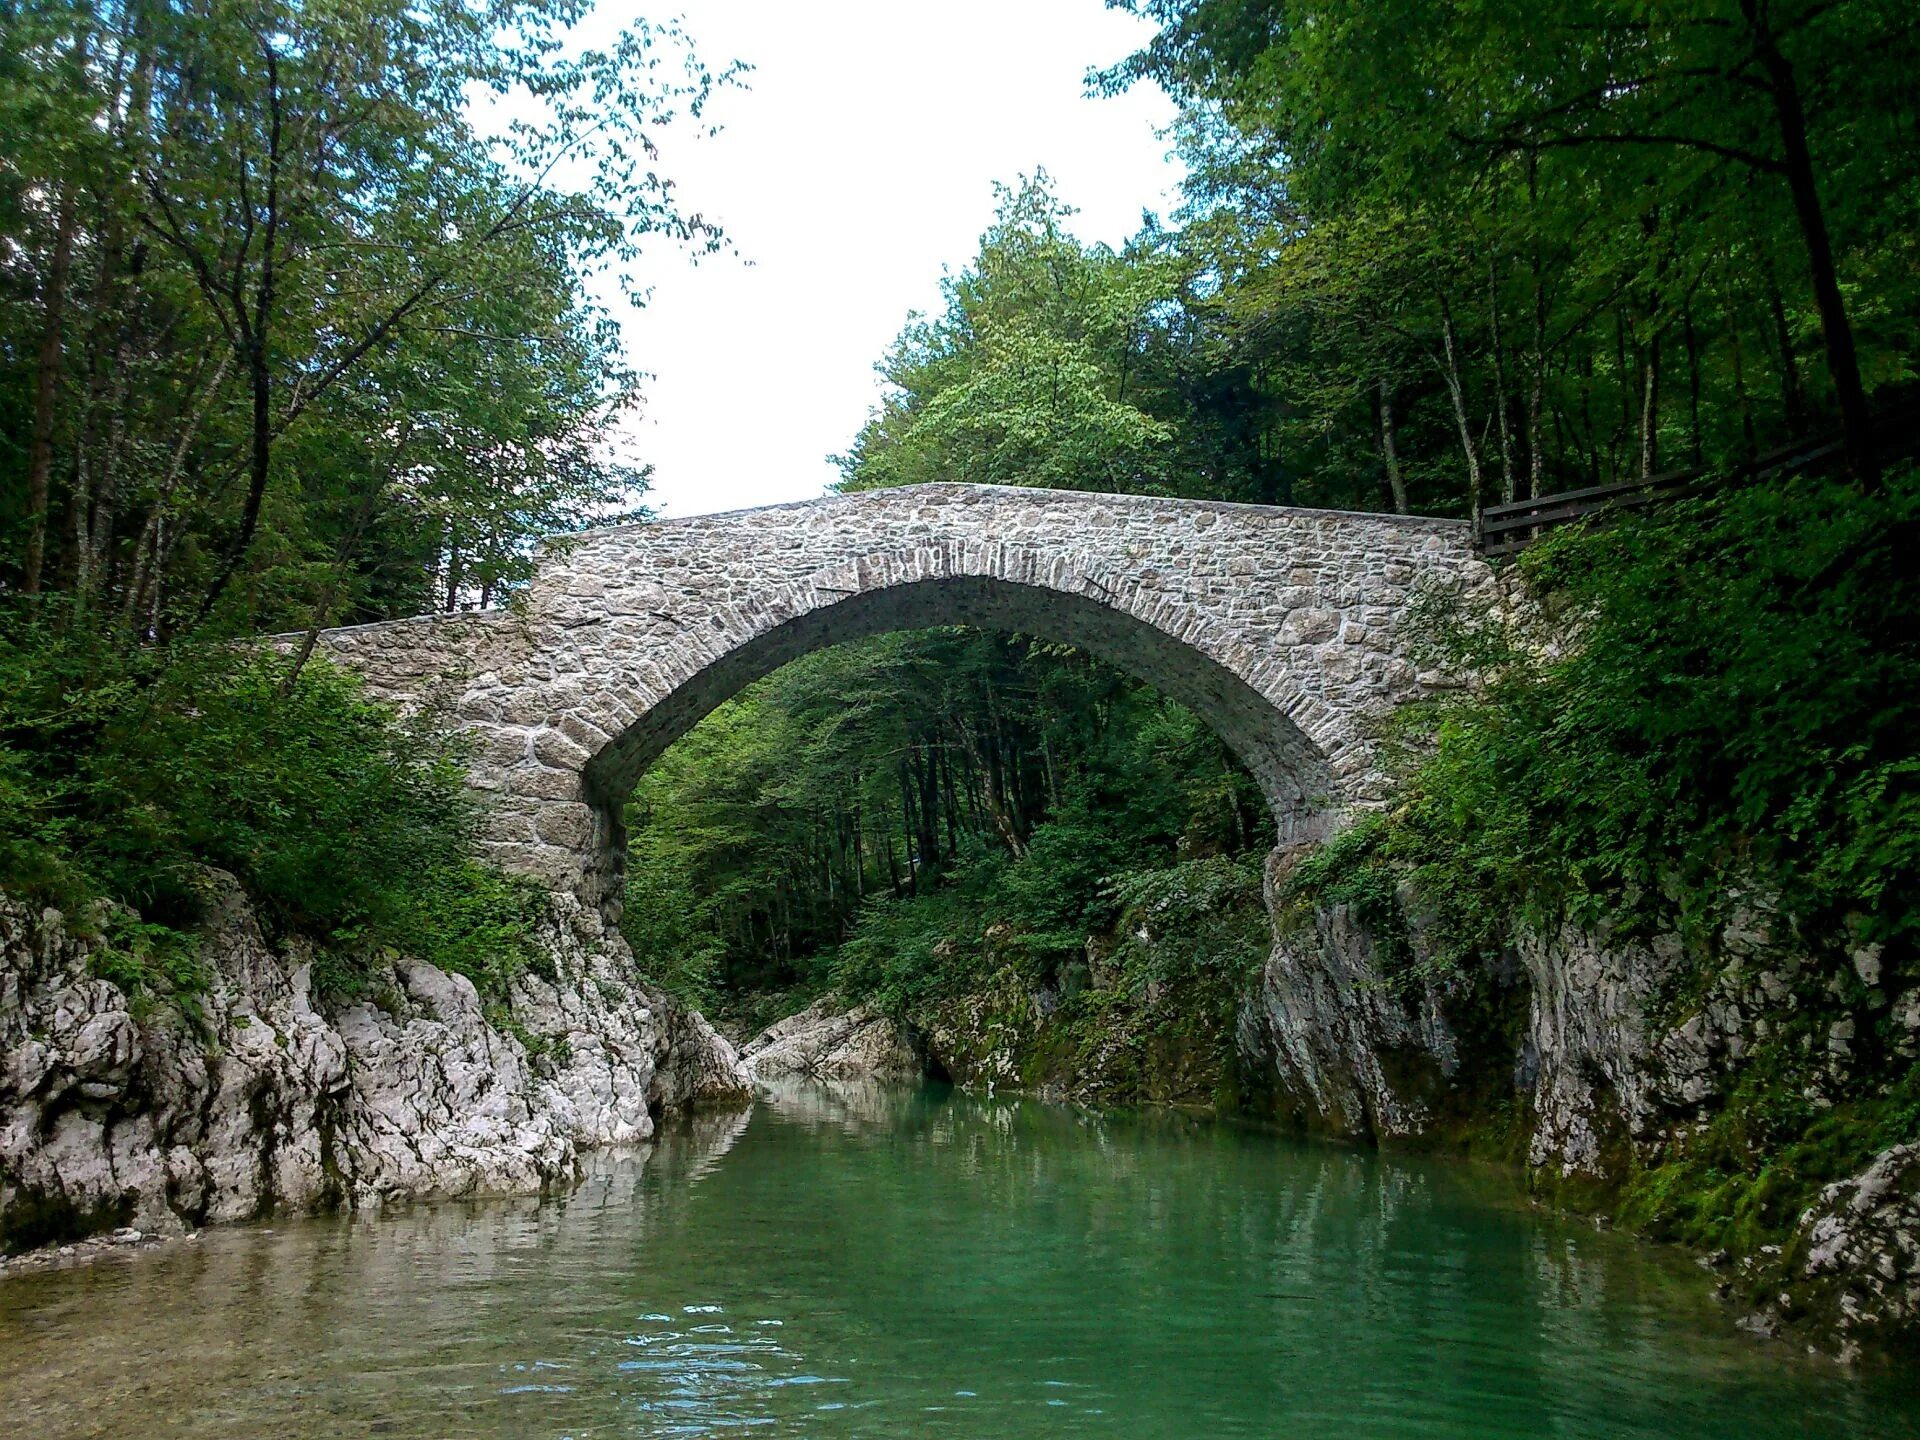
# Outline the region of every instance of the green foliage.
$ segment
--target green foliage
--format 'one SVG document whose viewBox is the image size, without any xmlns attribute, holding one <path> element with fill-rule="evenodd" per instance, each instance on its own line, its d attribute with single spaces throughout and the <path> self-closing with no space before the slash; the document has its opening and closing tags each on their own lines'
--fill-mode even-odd
<svg viewBox="0 0 1920 1440">
<path fill-rule="evenodd" d="M 1431 951 L 1442 964 L 1469 965 L 1499 949 L 1516 920 L 1681 931 L 1700 955 L 1739 905 L 1757 906 L 1816 942 L 1911 946 L 1920 896 L 1920 646 L 1910 624 L 1920 590 L 1896 557 L 1920 514 L 1920 482 L 1912 468 L 1890 475 L 1886 494 L 1866 500 L 1844 482 L 1811 478 L 1725 490 L 1691 503 L 1554 536 L 1525 555 L 1528 605 L 1502 613 L 1458 614 L 1434 637 L 1444 659 L 1475 666 L 1482 682 L 1458 699 L 1412 708 L 1400 717 L 1407 767 L 1396 809 L 1358 823 L 1295 869 L 1283 898 L 1290 907 L 1345 901 L 1390 933 L 1393 896 L 1402 883 L 1419 899 Z"/>
<path fill-rule="evenodd" d="M 108 907 L 103 927 L 104 947 L 93 951 L 93 974 L 118 986 L 141 1006 L 165 999 L 191 1008 L 210 981 L 199 951 L 197 938 L 167 925 L 142 921 L 121 907 Z"/>
<path fill-rule="evenodd" d="M 986 924 L 979 894 L 958 887 L 903 899 L 875 899 L 860 914 L 854 931 L 832 956 L 829 972 L 834 990 L 850 999 L 861 1000 L 900 1020 L 925 1011 L 931 1004 L 962 992 L 986 979 L 981 953 Z"/>
<path fill-rule="evenodd" d="M 422 718 L 407 722 L 362 695 L 357 681 L 318 661 L 295 673 L 288 659 L 260 651 L 219 646 L 126 649 L 92 631 L 16 605 L 0 642 L 0 887 L 77 909 L 101 895 L 134 907 L 147 919 L 114 948 L 116 977 L 144 987 L 153 973 L 180 989 L 175 958 L 187 952 L 165 935 L 192 924 L 202 907 L 207 865 L 235 875 L 272 925 L 313 937 L 345 956 L 399 950 L 472 976 L 483 989 L 496 992 L 532 956 L 544 901 L 526 886 L 484 869 L 468 858 L 475 814 L 455 749 Z"/>
<path fill-rule="evenodd" d="M 1910 623 L 1920 591 L 1898 557 L 1920 514 L 1920 482 L 1909 468 L 1870 500 L 1840 482 L 1811 479 L 1741 488 L 1667 512 L 1564 537 L 1529 555 L 1526 574 L 1549 619 L 1578 638 L 1563 654 L 1543 652 L 1541 633 L 1513 636 L 1514 658 L 1476 699 L 1430 716 L 1434 755 L 1418 773 L 1408 820 L 1434 854 L 1464 846 L 1456 878 L 1526 903 L 1609 910 L 1703 934 L 1722 921 L 1735 901 L 1727 876 L 1791 923 L 1868 944 L 1911 938 L 1920 876 L 1920 647 Z"/>
<path fill-rule="evenodd" d="M 637 391 L 614 318 L 588 295 L 588 272 L 632 261 L 652 238 L 710 251 L 721 235 L 682 205 L 654 150 L 663 127 L 697 125 L 716 86 L 677 25 L 630 16 L 587 41 L 574 0 L 515 0 L 479 8 L 436 0 L 215 0 L 190 7 L 33 0 L 0 8 L 0 119 L 12 140 L 0 171 L 0 551 L 0 885 L 75 910 L 107 896 L 145 917 L 103 955 L 104 971 L 141 994 L 191 990 L 185 931 L 200 913 L 205 866 L 235 875 L 271 925 L 320 941 L 315 975 L 342 993 L 365 990 L 375 958 L 397 950 L 470 975 L 492 997 L 539 954 L 544 897 L 470 861 L 473 812 L 458 756 L 421 716 L 404 722 L 330 668 L 220 646 L 219 637 L 498 604 L 528 576 L 535 540 L 632 509 L 647 480 L 615 443 Z"/>
<path fill-rule="evenodd" d="M 1920 1069 L 1909 1065 L 1879 1086 L 1866 1087 L 1826 1107 L 1809 1101 L 1806 1082 L 1813 1067 L 1776 1046 L 1743 1068 L 1738 1085 L 1711 1121 L 1685 1137 L 1655 1163 L 1630 1166 L 1617 1201 L 1620 1218 L 1637 1229 L 1703 1249 L 1750 1256 L 1791 1236 L 1801 1216 L 1823 1186 L 1859 1172 L 1884 1150 L 1920 1139 Z"/>
<path fill-rule="evenodd" d="M 1261 500 L 1285 499 L 1278 468 L 1262 443 L 1248 382 L 1209 327 L 1197 295 L 1211 282 L 1169 236 L 1150 224 L 1124 251 L 1077 241 L 1067 228 L 1074 211 L 1058 199 L 1045 172 L 999 188 L 996 213 L 969 268 L 943 281 L 944 306 L 936 316 L 911 316 L 881 365 L 888 395 L 838 462 L 846 490 L 942 481 Z"/>
<path fill-rule="evenodd" d="M 1297 861 L 1284 878 L 1278 894 L 1277 919 L 1296 929 L 1312 925 L 1319 909 L 1345 906 L 1375 941 L 1389 975 L 1400 975 L 1410 957 L 1400 899 L 1405 868 L 1395 863 L 1393 828 L 1384 816 L 1376 813 L 1363 815 Z"/>
<path fill-rule="evenodd" d="M 956 630 L 877 638 L 799 660 L 722 706 L 660 759 L 637 787 L 629 807 L 629 859 L 623 927 L 650 978 L 710 1000 L 731 989 L 810 989 L 831 981 L 854 995 L 938 992 L 952 976 L 934 949 L 947 940 L 977 966 L 977 939 L 989 923 L 1009 928 L 1036 976 L 1049 974 L 1113 921 L 1121 903 L 1103 889 L 1110 876 L 1173 859 L 1247 848 L 1264 825 L 1264 807 L 1250 781 L 1195 716 L 1085 655 L 1019 638 Z"/>
<path fill-rule="evenodd" d="M 687 1006 L 711 1012 L 723 999 L 718 983 L 727 948 L 713 930 L 713 902 L 703 903 L 678 855 L 680 835 L 665 828 L 649 826 L 628 849 L 621 927 L 642 974 Z"/>
<path fill-rule="evenodd" d="M 1785 0 L 1709 9 L 1648 6 L 1635 0 L 1431 5 L 1392 0 L 1113 0 L 1161 27 L 1141 52 L 1093 79 L 1109 91 L 1150 79 L 1176 97 L 1188 203 L 1179 249 L 1215 285 L 1188 300 L 1226 357 L 1254 376 L 1251 419 L 1281 454 L 1290 493 L 1314 503 L 1462 513 L 1494 498 L 1560 491 L 1685 465 L 1721 465 L 1913 387 L 1920 341 L 1912 236 L 1920 213 L 1920 105 L 1910 80 L 1920 48 L 1909 7 L 1894 0 Z"/>
<path fill-rule="evenodd" d="M 1250 861 L 1211 855 L 1158 868 L 1121 872 L 1106 882 L 1105 891 L 1120 908 L 1121 962 L 1128 989 L 1137 992 L 1147 985 L 1198 981 L 1208 984 L 1229 1008 L 1238 1003 L 1268 957 L 1271 928 L 1262 897 L 1262 880 L 1258 867 Z"/>
<path fill-rule="evenodd" d="M 543 935 L 549 912 L 548 893 L 524 877 L 505 874 L 461 855 L 447 854 L 415 869 L 404 896 L 381 898 L 392 907 L 390 920 L 370 920 L 352 932 L 334 931 L 337 937 L 349 933 L 446 970 L 468 975 L 483 996 L 501 997 L 522 970 L 552 979 L 552 953 Z M 366 901 L 368 915 L 384 914 L 382 901 Z M 467 801 L 463 792 L 449 809 L 459 817 Z M 465 828 L 452 832 L 465 841 Z"/>
<path fill-rule="evenodd" d="M 631 506 L 647 476 L 622 458 L 616 432 L 638 395 L 615 316 L 592 300 L 585 279 L 602 266 L 624 275 L 645 242 L 713 250 L 720 233 L 683 205 L 655 150 L 667 127 L 699 128 L 708 98 L 733 75 L 706 70 L 676 24 L 630 15 L 585 36 L 576 0 L 510 0 L 478 8 L 446 0 L 224 0 L 159 8 L 113 0 L 29 0 L 0 9 L 0 118 L 12 140 L 0 172 L 0 229 L 8 259 L 0 296 L 0 459 L 12 483 L 0 491 L 0 587 L 67 593 L 103 623 L 151 636 L 217 622 L 231 634 L 493 604 L 526 578 L 534 540 Z"/>
</svg>

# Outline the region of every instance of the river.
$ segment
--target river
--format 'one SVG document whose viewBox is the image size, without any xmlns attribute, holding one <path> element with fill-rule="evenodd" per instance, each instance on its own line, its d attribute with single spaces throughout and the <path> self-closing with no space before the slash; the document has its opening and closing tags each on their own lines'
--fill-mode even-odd
<svg viewBox="0 0 1920 1440">
<path fill-rule="evenodd" d="M 1920 1395 L 1893 1379 L 1867 1380 L 1736 1331 L 1685 1258 L 1525 1206 L 1508 1177 L 1461 1164 L 1294 1143 L 1251 1129 L 1166 1115 L 1111 1115 L 951 1092 L 795 1088 L 732 1118 L 707 1117 L 641 1156 L 599 1157 L 581 1187 L 554 1199 L 437 1204 L 384 1214 L 208 1230 L 193 1242 L 0 1281 L 0 1414 L 7 1434 L 42 1437 L 560 1437 L 774 1435 L 904 1437 L 1603 1437 L 1886 1437 L 1920 1434 Z"/>
</svg>

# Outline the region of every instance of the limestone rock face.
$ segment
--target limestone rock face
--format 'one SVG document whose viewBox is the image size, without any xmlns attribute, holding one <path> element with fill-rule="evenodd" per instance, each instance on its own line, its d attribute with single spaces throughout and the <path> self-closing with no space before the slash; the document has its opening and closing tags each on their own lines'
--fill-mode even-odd
<svg viewBox="0 0 1920 1440">
<path fill-rule="evenodd" d="M 1520 933 L 1515 945 L 1532 987 L 1523 1076 L 1533 1081 L 1528 1092 L 1535 1119 L 1527 1156 L 1532 1165 L 1553 1167 L 1563 1175 L 1606 1173 L 1609 1146 L 1643 1144 L 1657 1137 L 1663 1125 L 1681 1120 L 1716 1090 L 1711 1063 L 1721 1048 L 1704 1011 L 1673 1030 L 1658 1026 L 1651 1015 L 1661 988 L 1679 974 L 1684 961 L 1678 943 L 1665 936 L 1650 944 L 1614 942 L 1567 926 L 1550 935 Z"/>
<path fill-rule="evenodd" d="M 1240 1048 L 1272 1066 L 1286 1108 L 1307 1128 L 1370 1138 L 1401 1138 L 1422 1132 L 1433 1118 L 1433 1094 L 1459 1070 L 1457 1042 L 1436 987 L 1427 982 L 1399 985 L 1387 983 L 1375 940 L 1346 906 L 1334 906 L 1315 914 L 1312 933 L 1278 933 L 1254 999 L 1241 1011 Z M 1288 853 L 1276 850 L 1268 865 L 1269 891 L 1281 880 Z"/>
<path fill-rule="evenodd" d="M 1794 1250 L 1801 1254 L 1802 1304 L 1819 1308 L 1830 1325 L 1845 1335 L 1877 1335 L 1920 1326 L 1920 1145 L 1897 1145 L 1881 1153 L 1863 1172 L 1825 1187 L 1818 1201 L 1800 1219 Z"/>
<path fill-rule="evenodd" d="M 1816 963 L 1786 929 L 1749 900 L 1713 938 L 1708 967 L 1668 934 L 1641 940 L 1564 925 L 1547 932 L 1516 929 L 1504 962 L 1439 983 L 1425 970 L 1417 918 L 1407 939 L 1412 963 L 1389 975 L 1379 939 L 1345 907 L 1333 906 L 1280 930 L 1257 992 L 1240 1014 L 1242 1052 L 1266 1067 L 1279 1088 L 1280 1109 L 1305 1127 L 1373 1140 L 1434 1134 L 1455 1117 L 1484 1120 L 1495 1105 L 1522 1124 L 1528 1165 L 1554 1178 L 1620 1182 L 1632 1164 L 1666 1164 L 1709 1128 L 1740 1084 L 1744 1061 L 1787 1043 L 1811 1062 L 1795 1074 L 1794 1095 L 1818 1112 L 1873 1084 L 1860 1052 L 1871 1043 L 1897 1058 L 1920 1053 L 1920 987 L 1902 988 L 1878 950 L 1866 948 Z M 1882 1152 L 1854 1176 L 1827 1186 L 1784 1242 L 1738 1258 L 1744 1280 L 1767 1296 L 1747 1323 L 1770 1335 L 1797 1327 L 1850 1348 L 1920 1331 L 1920 1146 L 1899 1145 Z M 1268 868 L 1270 888 L 1284 879 L 1288 856 L 1277 851 Z"/>
<path fill-rule="evenodd" d="M 841 1080 L 910 1080 L 920 1075 L 922 1066 L 893 1022 L 864 1005 L 846 1011 L 830 995 L 765 1029 L 742 1049 L 741 1061 L 757 1082 L 797 1078 Z"/>
<path fill-rule="evenodd" d="M 470 980 L 413 960 L 396 960 L 379 1005 L 361 1001 L 328 1014 L 316 1005 L 306 954 L 296 945 L 268 946 L 237 890 L 226 891 L 202 940 L 213 983 L 195 1005 L 138 1007 L 115 985 L 93 975 L 102 944 L 51 911 L 36 915 L 0 896 L 0 1249 L 128 1225 L 153 1234 L 263 1214 L 434 1195 L 533 1191 L 574 1177 L 582 1148 L 646 1140 L 661 1107 L 747 1098 L 746 1080 L 730 1047 L 704 1024 L 637 983 L 619 943 L 582 915 L 552 929 L 550 977 L 522 976 L 510 998 L 511 1033 L 492 1024 Z"/>
<path fill-rule="evenodd" d="M 1720 967 L 1703 992 L 1669 1017 L 1661 1004 L 1689 968 L 1677 939 L 1628 940 L 1564 925 L 1549 933 L 1518 929 L 1504 961 L 1469 976 L 1434 977 L 1413 897 L 1402 896 L 1411 954 L 1398 975 L 1388 975 L 1379 940 L 1345 905 L 1322 908 L 1305 926 L 1283 927 L 1240 1025 L 1242 1050 L 1271 1065 L 1286 1109 L 1309 1128 L 1384 1140 L 1425 1134 L 1447 1113 L 1466 1114 L 1490 1099 L 1516 1102 L 1529 1120 L 1527 1161 L 1563 1175 L 1605 1176 L 1636 1147 L 1659 1146 L 1677 1130 L 1708 1117 L 1738 1061 L 1765 1030 L 1768 1007 L 1791 1006 L 1802 963 L 1772 944 L 1763 923 L 1749 915 L 1729 926 L 1716 942 Z M 1283 882 L 1290 855 L 1277 850 L 1268 863 L 1269 890 Z M 1835 1080 L 1844 1079 L 1845 1044 L 1834 1052 Z"/>
</svg>

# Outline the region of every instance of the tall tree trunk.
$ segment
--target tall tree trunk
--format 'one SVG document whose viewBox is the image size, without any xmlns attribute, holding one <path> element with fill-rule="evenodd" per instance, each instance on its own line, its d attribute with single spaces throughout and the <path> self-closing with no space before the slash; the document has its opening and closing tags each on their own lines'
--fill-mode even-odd
<svg viewBox="0 0 1920 1440">
<path fill-rule="evenodd" d="M 1538 498 L 1542 492 L 1544 465 L 1542 422 L 1545 384 L 1547 309 L 1546 290 L 1537 232 L 1530 248 L 1530 264 L 1532 283 L 1532 329 L 1529 365 L 1527 407 L 1527 437 L 1529 470 L 1528 499 Z M 1528 180 L 1530 204 L 1537 200 L 1537 152 L 1528 152 Z"/>
<path fill-rule="evenodd" d="M 131 363 L 131 346 L 123 341 L 115 356 L 115 373 L 109 399 L 108 433 L 95 493 L 91 522 L 86 539 L 91 580 L 88 590 L 104 596 L 110 589 L 113 564 L 112 541 L 117 518 L 116 505 L 120 463 L 124 443 L 128 397 L 127 371 Z M 92 594 L 84 593 L 79 597 L 83 605 L 91 605 Z"/>
<path fill-rule="evenodd" d="M 56 218 L 55 238 L 44 301 L 42 325 L 36 360 L 34 404 L 27 479 L 30 529 L 26 549 L 22 587 L 27 594 L 38 593 L 42 583 L 53 449 L 53 409 L 63 357 L 62 341 L 65 303 L 77 222 L 75 185 L 62 185 Z"/>
<path fill-rule="evenodd" d="M 74 595 L 85 596 L 92 587 L 91 511 L 93 482 L 94 424 L 102 402 L 103 379 L 98 325 L 87 349 L 87 383 L 73 440 L 73 469 L 68 498 L 67 537 L 63 568 Z M 96 313 L 105 307 L 104 284 L 96 286 Z"/>
<path fill-rule="evenodd" d="M 166 523 L 174 494 L 185 465 L 186 458 L 222 388 L 231 363 L 231 350 L 223 349 L 209 381 L 177 437 L 167 467 L 158 486 L 141 536 L 135 547 L 136 570 L 124 600 L 124 623 L 131 624 L 147 601 L 147 586 L 159 583 L 170 548 Z"/>
<path fill-rule="evenodd" d="M 1744 356 L 1737 313 L 1729 305 L 1725 317 L 1730 356 L 1731 376 L 1735 393 L 1736 405 L 1741 419 L 1745 458 L 1752 460 L 1758 453 L 1757 433 L 1752 404 L 1744 374 Z"/>
<path fill-rule="evenodd" d="M 1587 485 L 1598 485 L 1601 471 L 1599 447 L 1593 415 L 1592 397 L 1595 377 L 1593 348 L 1590 344 L 1580 348 L 1580 377 L 1581 425 L 1585 442 L 1587 465 Z"/>
<path fill-rule="evenodd" d="M 1657 331 L 1649 340 L 1644 359 L 1641 404 L 1639 474 L 1643 481 L 1653 477 L 1658 459 L 1658 389 L 1660 353 L 1660 339 Z"/>
<path fill-rule="evenodd" d="M 1619 403 L 1615 424 L 1608 446 L 1608 455 L 1612 479 L 1619 479 L 1625 470 L 1624 460 L 1625 450 L 1630 438 L 1638 435 L 1641 404 L 1640 384 L 1628 384 L 1629 376 L 1639 376 L 1640 365 L 1630 363 L 1631 347 L 1628 337 L 1628 321 L 1623 312 L 1616 309 L 1614 331 L 1614 372 Z"/>
<path fill-rule="evenodd" d="M 273 437 L 271 336 L 276 319 L 278 247 L 282 127 L 277 49 L 263 39 L 269 121 L 267 163 L 260 271 L 250 306 L 242 302 L 236 290 L 234 305 L 236 332 L 240 336 L 252 402 L 247 490 L 239 530 L 226 552 L 199 610 L 199 619 L 209 615 L 239 569 L 255 535 L 270 474 Z"/>
<path fill-rule="evenodd" d="M 1444 376 L 1451 400 L 1468 471 L 1468 498 L 1472 541 L 1477 546 L 1482 539 L 1483 481 L 1478 451 L 1473 438 L 1457 357 L 1457 337 L 1449 303 L 1442 294 Z"/>
<path fill-rule="evenodd" d="M 1740 0 L 1758 60 L 1766 72 L 1782 141 L 1786 175 L 1803 241 L 1832 384 L 1840 414 L 1845 455 L 1857 485 L 1872 492 L 1880 487 L 1880 472 L 1871 441 L 1870 418 L 1854 337 L 1841 289 L 1811 154 L 1803 103 L 1795 70 L 1779 45 L 1764 0 Z"/>
<path fill-rule="evenodd" d="M 117 491 L 124 451 L 132 367 L 141 329 L 139 282 L 145 263 L 145 245 L 134 245 L 123 277 L 114 287 L 119 293 L 113 307 L 121 312 L 114 354 L 108 414 L 107 439 L 94 498 L 92 520 L 85 537 L 93 590 L 104 595 L 111 588 L 113 564 L 112 544 L 117 517 Z M 120 238 L 111 232 L 105 249 L 108 256 L 118 255 Z M 91 596 L 82 592 L 81 604 L 91 604 Z"/>
<path fill-rule="evenodd" d="M 917 835 L 922 870 L 930 872 L 939 870 L 941 859 L 939 840 L 939 803 L 935 768 L 923 742 L 915 746 L 911 753 L 912 773 L 918 792 L 916 802 Z"/>
<path fill-rule="evenodd" d="M 908 890 L 918 894 L 920 869 L 925 860 L 925 855 L 919 844 L 914 802 L 914 789 L 907 759 L 899 761 L 899 781 L 902 799 L 903 839 L 906 852 Z"/>
<path fill-rule="evenodd" d="M 1495 402 L 1502 459 L 1502 500 L 1510 504 L 1516 497 L 1516 478 L 1501 339 L 1497 272 L 1490 263 L 1488 279 L 1490 338 L 1495 386 Z"/>
<path fill-rule="evenodd" d="M 948 837 L 948 851 L 950 855 L 958 855 L 960 847 L 958 811 L 949 747 L 943 742 L 939 750 L 940 780 L 943 797 L 943 807 Z"/>
<path fill-rule="evenodd" d="M 1392 401 L 1392 388 L 1384 376 L 1379 379 L 1377 390 L 1381 448 L 1390 497 L 1395 513 L 1404 515 L 1409 513 L 1409 502 L 1404 477 L 1398 455 Z M 1049 782 L 1051 791 L 1051 770 Z"/>
<path fill-rule="evenodd" d="M 1704 464 L 1704 452 L 1700 413 L 1702 382 L 1698 338 L 1690 303 L 1683 311 L 1683 339 L 1686 349 L 1688 364 L 1688 415 L 1690 464 L 1697 468 Z"/>
<path fill-rule="evenodd" d="M 1783 406 L 1789 431 L 1797 436 L 1805 427 L 1807 415 L 1804 388 L 1800 374 L 1790 325 L 1783 297 L 1770 258 L 1766 264 L 1766 297 L 1780 359 L 1780 376 Z"/>
</svg>

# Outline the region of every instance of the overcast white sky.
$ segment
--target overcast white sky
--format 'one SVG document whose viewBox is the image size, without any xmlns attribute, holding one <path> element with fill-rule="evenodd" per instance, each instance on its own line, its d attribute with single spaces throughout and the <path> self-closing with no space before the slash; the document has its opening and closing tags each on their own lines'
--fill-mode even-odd
<svg viewBox="0 0 1920 1440">
<path fill-rule="evenodd" d="M 1170 210 L 1179 173 L 1155 132 L 1172 118 L 1172 105 L 1155 89 L 1105 101 L 1083 97 L 1084 71 L 1134 50 L 1151 28 L 1091 0 L 852 0 L 682 0 L 687 27 L 710 66 L 738 58 L 755 66 L 745 85 L 720 96 L 709 115 L 726 127 L 716 139 L 670 134 L 662 161 L 689 206 L 725 224 L 741 257 L 711 256 L 695 266 L 662 244 L 635 276 L 655 291 L 648 308 L 624 317 L 630 359 L 653 376 L 633 438 L 634 455 L 657 466 L 650 504 L 670 516 L 813 497 L 835 476 L 825 457 L 847 447 L 879 394 L 873 367 L 912 309 L 932 309 L 942 268 L 964 266 L 992 212 L 992 184 L 1044 166 L 1078 215 L 1080 236 L 1118 243 L 1136 230 L 1143 209 Z"/>
</svg>

